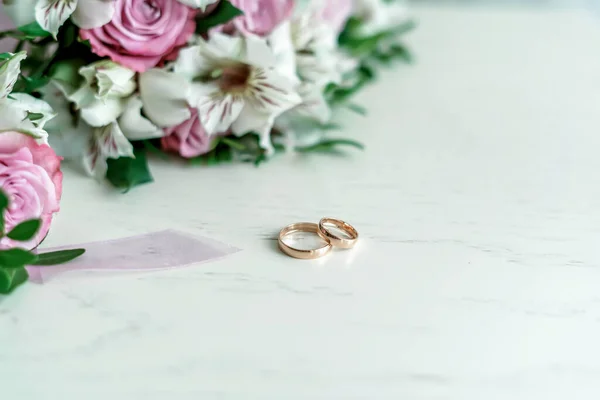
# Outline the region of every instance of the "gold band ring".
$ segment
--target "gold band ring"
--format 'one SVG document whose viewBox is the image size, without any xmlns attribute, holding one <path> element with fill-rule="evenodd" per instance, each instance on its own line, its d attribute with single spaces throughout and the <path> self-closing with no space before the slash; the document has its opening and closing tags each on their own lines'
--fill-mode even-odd
<svg viewBox="0 0 600 400">
<path fill-rule="evenodd" d="M 284 243 L 283 239 L 288 235 L 299 232 L 306 232 L 319 234 L 319 229 L 317 224 L 304 222 L 305 223 L 298 223 L 292 224 L 282 229 L 280 232 L 278 241 L 280 249 L 289 256 L 300 259 L 316 259 L 324 256 L 331 250 L 332 246 L 327 239 L 324 246 L 316 249 L 304 250 L 294 248 Z"/>
<path fill-rule="evenodd" d="M 332 218 L 322 218 L 318 225 L 318 235 L 334 246 L 347 249 L 354 247 L 358 240 L 359 235 L 357 230 L 352 225 L 340 220 Z M 349 235 L 349 238 L 342 238 L 330 232 L 324 224 L 330 224 L 343 231 Z"/>
</svg>

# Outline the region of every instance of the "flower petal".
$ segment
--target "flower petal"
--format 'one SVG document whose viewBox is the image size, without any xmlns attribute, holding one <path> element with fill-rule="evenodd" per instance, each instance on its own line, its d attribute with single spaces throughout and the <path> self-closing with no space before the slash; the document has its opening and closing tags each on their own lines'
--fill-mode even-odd
<svg viewBox="0 0 600 400">
<path fill-rule="evenodd" d="M 279 115 L 284 112 L 301 103 L 302 99 L 297 92 L 295 82 L 272 69 L 267 69 L 257 68 L 253 73 L 251 80 L 253 100 L 254 106 L 260 111 L 267 114 Z"/>
<path fill-rule="evenodd" d="M 168 127 L 177 125 L 190 118 L 191 114 L 188 105 L 187 99 L 189 83 L 182 76 L 159 69 L 152 69 L 140 75 L 139 82 L 140 95 L 143 103 L 143 109 L 146 116 L 159 127 Z"/>
<path fill-rule="evenodd" d="M 78 6 L 72 16 L 73 23 L 83 29 L 91 29 L 103 26 L 104 25 L 111 21 L 115 10 L 114 0 L 80 0 Z"/>
<path fill-rule="evenodd" d="M 230 128 L 232 124 L 238 117 L 244 106 L 244 101 L 242 97 L 229 94 L 217 94 L 204 97 L 197 105 L 201 122 L 209 136 L 226 131 Z"/>
<path fill-rule="evenodd" d="M 125 100 L 120 98 L 108 98 L 104 100 L 97 100 L 81 109 L 81 116 L 86 123 L 93 127 L 102 127 L 116 121 L 119 116 L 123 113 L 125 106 Z"/>
<path fill-rule="evenodd" d="M 0 99 L 4 99 L 11 93 L 18 78 L 20 73 L 20 65 L 21 61 L 27 57 L 27 53 L 24 51 L 15 54 L 3 63 L 0 69 Z"/>
<path fill-rule="evenodd" d="M 37 0 L 2 0 L 2 9 L 10 18 L 16 26 L 23 26 L 31 23 L 36 20 L 35 15 L 35 7 L 37 3 Z"/>
<path fill-rule="evenodd" d="M 204 12 L 209 5 L 217 3 L 220 0 L 177 0 L 181 3 L 193 8 L 200 9 Z"/>
<path fill-rule="evenodd" d="M 43 29 L 51 33 L 56 38 L 59 29 L 75 10 L 77 6 L 78 0 L 39 0 L 35 8 L 36 18 L 37 21 Z"/>
<path fill-rule="evenodd" d="M 126 137 L 130 140 L 139 140 L 163 137 L 165 134 L 164 130 L 159 128 L 142 115 L 141 111 L 143 106 L 142 102 L 138 96 L 131 96 L 128 100 L 125 106 L 125 110 L 118 121 L 120 127 Z"/>
<path fill-rule="evenodd" d="M 89 141 L 84 157 L 83 162 L 87 173 L 99 179 L 105 178 L 108 166 L 106 162 L 108 158 L 117 159 L 121 157 L 127 157 L 134 158 L 133 147 L 124 135 L 117 122 L 95 129 Z"/>
<path fill-rule="evenodd" d="M 251 132 L 256 132 L 259 136 L 259 145 L 266 151 L 268 155 L 272 154 L 274 150 L 271 140 L 271 132 L 274 122 L 274 116 L 260 112 L 256 109 L 250 106 L 246 105 L 236 120 L 231 127 L 234 134 L 241 136 Z"/>
<path fill-rule="evenodd" d="M 11 131 L 16 131 L 28 134 L 38 139 L 42 142 L 47 142 L 47 133 L 44 129 L 45 123 L 56 115 L 48 104 L 43 101 L 26 94 L 12 94 L 10 98 L 0 100 L 0 132 Z"/>
</svg>

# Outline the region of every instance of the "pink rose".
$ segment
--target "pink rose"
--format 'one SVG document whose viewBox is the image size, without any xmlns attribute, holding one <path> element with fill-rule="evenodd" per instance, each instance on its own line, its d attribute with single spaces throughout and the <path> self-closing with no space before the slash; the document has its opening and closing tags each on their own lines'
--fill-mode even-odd
<svg viewBox="0 0 600 400">
<path fill-rule="evenodd" d="M 115 0 L 115 11 L 112 21 L 101 27 L 93 29 L 80 31 L 81 38 L 90 41 L 93 52 L 101 56 L 108 56 L 114 61 L 119 63 L 138 72 L 143 72 L 158 65 L 162 60 L 175 58 L 179 48 L 185 44 L 195 30 L 195 11 L 176 0 Z"/>
<path fill-rule="evenodd" d="M 48 233 L 54 212 L 59 212 L 59 203 L 62 192 L 62 173 L 60 169 L 61 157 L 58 157 L 51 147 L 45 144 L 40 145 L 32 137 L 16 132 L 0 133 L 0 186 L 9 198 L 10 204 L 4 216 L 5 220 L 5 231 L 9 231 L 18 224 L 27 220 L 40 218 L 42 222 L 41 228 L 34 239 L 26 243 L 16 243 L 6 238 L 0 239 L 0 250 L 16 246 L 30 249 L 36 247 Z"/>
<path fill-rule="evenodd" d="M 331 24 L 335 31 L 336 32 L 341 32 L 345 26 L 353 11 L 353 0 L 325 0 L 323 7 L 320 14 L 321 19 Z"/>
<path fill-rule="evenodd" d="M 185 158 L 192 158 L 209 152 L 211 148 L 211 141 L 200 121 L 197 110 L 193 108 L 191 118 L 177 126 L 165 129 L 166 136 L 162 138 L 162 146 L 164 149 L 176 152 Z"/>
<path fill-rule="evenodd" d="M 234 19 L 233 26 L 243 33 L 251 33 L 260 36 L 266 36 L 272 32 L 277 26 L 287 19 L 291 17 L 294 5 L 294 0 L 229 0 L 232 4 L 244 12 L 244 15 Z"/>
</svg>

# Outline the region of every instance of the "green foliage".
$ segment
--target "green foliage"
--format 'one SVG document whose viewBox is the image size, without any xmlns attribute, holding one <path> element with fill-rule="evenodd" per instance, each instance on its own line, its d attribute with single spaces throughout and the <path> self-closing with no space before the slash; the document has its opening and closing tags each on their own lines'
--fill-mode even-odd
<svg viewBox="0 0 600 400">
<path fill-rule="evenodd" d="M 28 280 L 29 276 L 27 270 L 23 267 L 18 268 L 0 268 L 0 294 L 10 294 L 15 288 L 24 283 Z"/>
<path fill-rule="evenodd" d="M 301 153 L 328 153 L 337 152 L 339 146 L 346 146 L 353 147 L 360 150 L 364 150 L 365 146 L 361 143 L 353 140 L 347 139 L 325 139 L 313 145 L 305 147 L 298 147 L 294 150 Z"/>
<path fill-rule="evenodd" d="M 42 266 L 49 266 L 66 263 L 71 261 L 77 258 L 85 253 L 85 249 L 73 249 L 69 250 L 65 250 L 53 252 L 46 253 L 38 255 L 37 260 L 29 265 Z"/>
<path fill-rule="evenodd" d="M 20 27 L 19 26 L 18 31 L 19 31 L 26 35 L 27 38 L 35 39 L 36 38 L 44 38 L 50 36 L 51 34 L 43 29 L 38 22 L 35 21 L 31 23 Z"/>
<path fill-rule="evenodd" d="M 37 219 L 22 222 L 13 228 L 7 235 L 7 237 L 13 240 L 21 242 L 31 240 L 35 236 L 39 229 L 41 225 L 41 221 Z"/>
<path fill-rule="evenodd" d="M 126 192 L 136 186 L 152 182 L 153 178 L 149 170 L 145 149 L 139 148 L 134 151 L 135 158 L 122 157 L 117 159 L 108 159 L 108 168 L 106 177 L 111 184 L 117 188 L 122 189 Z"/>
<path fill-rule="evenodd" d="M 0 266 L 5 269 L 8 268 L 17 268 L 29 265 L 37 260 L 37 256 L 33 254 L 26 250 L 18 248 L 10 248 L 12 249 L 4 250 L 0 251 Z"/>
<path fill-rule="evenodd" d="M 201 34 L 208 32 L 212 28 L 229 22 L 236 17 L 243 15 L 242 11 L 231 4 L 231 2 L 227 0 L 221 0 L 217 7 L 213 12 L 206 16 L 201 15 L 197 20 L 196 33 Z"/>
</svg>

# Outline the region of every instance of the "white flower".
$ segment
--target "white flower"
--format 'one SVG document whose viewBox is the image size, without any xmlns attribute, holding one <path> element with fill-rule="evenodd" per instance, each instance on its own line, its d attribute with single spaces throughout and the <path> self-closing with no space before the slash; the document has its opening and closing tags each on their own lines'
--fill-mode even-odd
<svg viewBox="0 0 600 400">
<path fill-rule="evenodd" d="M 157 138 L 161 137 L 165 135 L 164 131 L 151 122 L 151 121 L 142 115 L 142 108 L 143 104 L 139 96 L 136 95 L 129 98 L 125 104 L 125 109 L 118 119 L 118 123 L 122 131 L 127 138 L 131 140 L 139 140 Z"/>
<path fill-rule="evenodd" d="M 88 144 L 83 155 L 83 164 L 87 173 L 99 179 L 105 178 L 108 167 L 107 158 L 116 159 L 123 157 L 134 158 L 133 147 L 120 128 L 119 124 L 114 122 L 102 127 L 94 128 L 88 140 Z"/>
<path fill-rule="evenodd" d="M 17 80 L 20 73 L 20 62 L 27 57 L 24 51 L 13 55 L 0 66 L 0 132 L 7 131 L 17 131 L 26 133 L 45 142 L 47 137 L 47 133 L 44 129 L 45 124 L 55 116 L 51 107 L 45 102 L 26 94 L 18 93 L 12 93 L 13 88 Z"/>
<path fill-rule="evenodd" d="M 204 12 L 209 5 L 213 4 L 218 2 L 220 0 L 178 0 L 179 2 L 189 6 L 193 8 L 200 9 Z"/>
<path fill-rule="evenodd" d="M 363 36 L 371 36 L 376 34 L 394 29 L 408 22 L 409 18 L 408 9 L 404 1 L 399 1 L 392 2 L 385 0 L 354 0 L 355 16 L 360 19 L 362 23 L 359 29 L 359 33 Z"/>
<path fill-rule="evenodd" d="M 207 41 L 201 40 L 198 45 L 182 50 L 174 68 L 175 73 L 186 77 L 190 83 L 188 87 L 188 102 L 198 109 L 200 119 L 207 133 L 211 135 L 230 130 L 239 136 L 253 131 L 259 134 L 261 147 L 269 153 L 273 151 L 270 135 L 275 118 L 302 101 L 296 90 L 298 82 L 283 72 L 277 69 L 276 58 L 264 39 L 252 36 L 242 37 L 233 37 L 216 33 Z"/>
<path fill-rule="evenodd" d="M 161 127 L 169 127 L 178 125 L 191 117 L 191 114 L 187 100 L 187 89 L 190 83 L 182 76 L 159 69 L 152 69 L 140 75 L 139 82 L 141 99 L 143 103 L 143 110 L 152 122 Z"/>
<path fill-rule="evenodd" d="M 293 19 L 291 29 L 292 39 L 296 53 L 298 75 L 304 81 L 308 81 L 314 84 L 324 86 L 330 83 L 340 83 L 346 70 L 345 65 L 348 57 L 340 51 L 337 42 L 337 35 L 333 27 L 318 19 L 313 8 L 309 8 Z"/>
<path fill-rule="evenodd" d="M 27 56 L 26 51 L 22 51 L 13 55 L 8 59 L 0 66 L 0 99 L 4 99 L 11 93 L 20 73 L 20 64 Z"/>
<path fill-rule="evenodd" d="M 100 61 L 80 68 L 79 74 L 84 77 L 84 83 L 77 89 L 73 90 L 65 84 L 59 84 L 68 100 L 74 103 L 77 109 L 81 111 L 81 117 L 90 125 L 94 127 L 103 127 L 113 122 L 125 111 L 126 99 L 136 90 L 135 77 L 135 72 L 110 61 Z"/>
<path fill-rule="evenodd" d="M 118 119 L 103 126 L 93 127 L 88 124 L 81 118 L 79 113 L 73 111 L 71 104 L 64 96 L 61 90 L 50 85 L 45 91 L 44 97 L 59 113 L 59 117 L 54 121 L 48 124 L 49 142 L 56 152 L 67 159 L 75 161 L 81 164 L 87 173 L 99 179 L 104 178 L 108 167 L 107 160 L 111 158 L 116 159 L 122 157 L 133 157 L 133 147 L 129 140 L 147 139 L 164 135 L 163 131 L 141 115 L 141 100 L 135 95 L 127 99 L 125 109 Z"/>
<path fill-rule="evenodd" d="M 46 123 L 56 115 L 50 106 L 45 102 L 23 93 L 12 93 L 9 98 L 0 100 L 0 132 L 9 131 L 16 131 L 28 134 L 44 142 L 47 140 L 47 133 L 44 128 Z"/>
<path fill-rule="evenodd" d="M 85 29 L 89 29 L 101 26 L 109 22 L 112 18 L 114 11 L 114 0 L 3 0 L 4 8 L 5 12 L 9 15 L 17 26 L 22 26 L 37 21 L 43 29 L 50 32 L 55 38 L 61 25 L 70 17 L 77 26 Z"/>
</svg>

